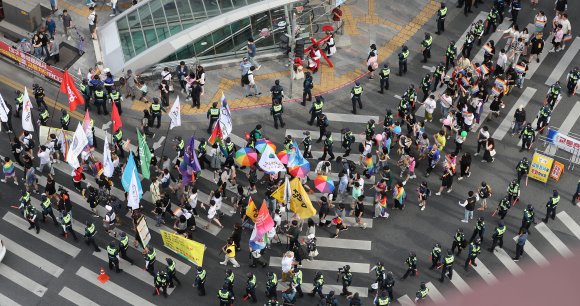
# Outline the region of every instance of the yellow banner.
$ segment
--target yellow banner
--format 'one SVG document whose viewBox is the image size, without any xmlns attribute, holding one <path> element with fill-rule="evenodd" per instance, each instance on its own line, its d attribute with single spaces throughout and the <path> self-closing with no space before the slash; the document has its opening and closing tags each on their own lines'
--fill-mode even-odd
<svg viewBox="0 0 580 306">
<path fill-rule="evenodd" d="M 161 230 L 161 233 L 164 245 L 199 266 L 202 266 L 205 247 L 204 245 L 195 241 L 187 239 L 182 236 Z"/>
<path fill-rule="evenodd" d="M 283 203 L 284 203 L 284 193 L 285 183 L 283 183 L 279 188 L 274 191 L 274 192 L 270 195 L 279 201 Z"/>
<path fill-rule="evenodd" d="M 257 218 L 259 214 L 259 212 L 254 202 L 250 197 L 248 205 L 246 209 L 246 215 L 251 218 L 254 223 L 255 223 Z"/>
<path fill-rule="evenodd" d="M 540 181 L 546 183 L 550 174 L 550 171 L 552 167 L 554 160 L 551 158 L 535 153 L 532 160 L 531 168 L 529 172 L 529 177 Z"/>
<path fill-rule="evenodd" d="M 312 216 L 316 214 L 316 210 L 313 206 L 309 198 L 307 193 L 297 177 L 290 181 L 291 196 L 290 205 L 290 209 L 298 214 L 302 220 L 306 220 Z"/>
</svg>

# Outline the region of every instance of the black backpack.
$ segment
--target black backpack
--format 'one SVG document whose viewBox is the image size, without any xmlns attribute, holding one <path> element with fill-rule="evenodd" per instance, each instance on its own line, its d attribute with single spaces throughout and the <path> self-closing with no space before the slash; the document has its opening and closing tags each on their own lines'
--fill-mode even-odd
<svg viewBox="0 0 580 306">
<path fill-rule="evenodd" d="M 274 87 L 273 85 L 272 95 L 277 96 L 281 95 L 281 86 L 277 85 L 275 85 Z"/>
<path fill-rule="evenodd" d="M 243 84 L 246 85 L 250 84 L 249 77 L 248 78 L 248 73 L 247 73 L 243 75 L 241 79 Z"/>
<path fill-rule="evenodd" d="M 360 305 L 360 300 L 358 300 L 352 299 L 349 306 L 360 306 L 361 304 Z"/>
<path fill-rule="evenodd" d="M 328 297 L 327 295 L 326 300 L 326 306 L 333 306 L 335 305 L 335 301 L 337 299 L 334 297 Z"/>
<path fill-rule="evenodd" d="M 358 148 L 360 153 L 363 153 L 364 151 L 364 145 L 361 141 L 361 143 L 359 143 L 359 148 Z"/>
<path fill-rule="evenodd" d="M 394 283 L 392 280 L 393 279 L 387 279 L 385 282 L 385 288 L 392 288 L 392 287 Z"/>
<path fill-rule="evenodd" d="M 31 149 L 35 148 L 35 141 L 31 139 L 29 141 L 28 148 Z"/>
<path fill-rule="evenodd" d="M 54 141 L 53 139 L 54 145 L 54 149 L 57 150 L 61 150 L 61 145 L 56 138 Z"/>
</svg>

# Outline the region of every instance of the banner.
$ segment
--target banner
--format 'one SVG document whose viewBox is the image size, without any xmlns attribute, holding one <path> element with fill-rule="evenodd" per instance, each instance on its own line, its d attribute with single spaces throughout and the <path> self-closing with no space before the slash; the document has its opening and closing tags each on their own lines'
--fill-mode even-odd
<svg viewBox="0 0 580 306">
<path fill-rule="evenodd" d="M 69 151 L 66 162 L 67 161 L 70 166 L 76 169 L 80 166 L 79 162 L 78 157 L 88 143 L 88 140 L 84 131 L 79 121 L 79 123 L 71 141 L 71 145 Z"/>
<path fill-rule="evenodd" d="M 88 146 L 91 147 L 93 146 L 93 138 L 94 136 L 92 131 L 90 115 L 89 116 L 89 111 L 87 108 L 85 116 L 83 120 L 83 129 L 85 133 L 88 140 Z"/>
<path fill-rule="evenodd" d="M 150 179 L 150 165 L 152 156 L 146 141 L 146 135 L 142 135 L 139 131 L 139 128 L 136 127 L 137 134 L 139 143 L 138 150 L 139 148 L 139 153 L 140 161 L 142 166 L 141 168 L 142 174 L 145 179 Z"/>
<path fill-rule="evenodd" d="M 63 160 L 66 160 L 68 153 L 70 145 L 70 140 L 68 139 L 72 139 L 72 136 L 67 136 L 68 131 L 65 132 L 62 128 L 60 131 L 60 135 L 58 137 L 58 145 L 60 145 L 62 154 L 63 154 Z"/>
<path fill-rule="evenodd" d="M 201 171 L 201 168 L 197 158 L 197 156 L 195 152 L 195 140 L 194 135 L 192 135 L 189 140 L 185 148 L 184 157 L 184 161 L 188 166 L 192 168 L 194 172 L 198 172 Z"/>
<path fill-rule="evenodd" d="M 254 226 L 249 242 L 250 248 L 251 246 L 252 251 L 264 249 L 266 246 L 266 240 L 263 235 L 261 236 L 257 236 L 256 232 L 256 228 Z"/>
<path fill-rule="evenodd" d="M 259 167 L 265 172 L 269 174 L 273 174 L 282 171 L 286 171 L 284 164 L 280 161 L 273 150 L 270 146 L 266 146 L 265 150 L 263 152 L 259 162 Z"/>
<path fill-rule="evenodd" d="M 529 173 L 529 177 L 540 181 L 546 183 L 548 179 L 552 165 L 554 160 L 546 156 L 534 153 L 531 166 Z"/>
<path fill-rule="evenodd" d="M 301 219 L 305 220 L 316 214 L 316 210 L 313 206 L 309 198 L 307 193 L 304 189 L 298 178 L 296 176 L 290 183 L 290 191 L 291 195 L 290 200 L 290 209 L 298 214 L 301 218 Z M 279 200 L 280 201 L 284 202 L 285 194 L 289 191 L 285 191 L 286 187 L 286 183 L 283 183 L 278 189 L 273 192 L 271 196 Z"/>
<path fill-rule="evenodd" d="M 109 178 L 113 176 L 114 170 L 113 161 L 112 163 L 111 153 L 108 141 L 108 134 L 106 130 L 105 132 L 104 144 L 103 161 L 103 165 L 104 175 Z"/>
<path fill-rule="evenodd" d="M 31 111 L 33 107 L 30 100 L 28 92 L 26 86 L 23 93 L 25 93 L 24 94 L 22 106 L 22 128 L 27 131 L 32 132 L 34 132 L 34 124 L 32 121 L 32 115 Z"/>
<path fill-rule="evenodd" d="M 249 201 L 249 202 L 246 209 L 246 215 L 251 218 L 253 222 L 257 222 L 256 221 L 259 215 L 259 212 L 254 202 L 250 196 Z"/>
<path fill-rule="evenodd" d="M 548 129 L 547 141 L 553 144 L 557 147 L 575 155 L 580 155 L 580 140 L 571 137 L 567 135 L 551 129 Z"/>
<path fill-rule="evenodd" d="M 143 216 L 138 220 L 137 230 L 143 244 L 143 249 L 147 246 L 151 239 L 151 236 L 145 219 Z"/>
<path fill-rule="evenodd" d="M 176 235 L 172 233 L 166 231 L 160 230 L 164 245 L 168 248 L 181 255 L 193 263 L 198 266 L 203 266 L 203 260 L 205 245 L 192 240 L 187 239 L 180 235 Z"/>
<path fill-rule="evenodd" d="M 60 91 L 68 95 L 69 107 L 71 111 L 75 111 L 77 105 L 85 104 L 84 97 L 83 99 L 74 84 L 74 79 L 69 76 L 68 70 L 65 70 L 64 75 L 63 81 L 60 87 Z"/>
<path fill-rule="evenodd" d="M 227 101 L 222 91 L 222 96 L 220 100 L 221 103 L 220 108 L 220 112 L 219 121 L 222 133 L 222 139 L 224 139 L 228 137 L 232 130 L 232 120 L 231 115 Z"/>
<path fill-rule="evenodd" d="M 550 178 L 552 178 L 556 180 L 557 181 L 559 181 L 560 176 L 564 173 L 564 170 L 565 166 L 561 163 L 557 161 L 555 161 L 551 172 L 550 174 Z"/>
<path fill-rule="evenodd" d="M 113 131 L 115 132 L 120 128 L 122 127 L 122 121 L 118 112 L 116 105 L 116 103 L 112 103 L 112 109 L 111 116 L 113 123 Z"/>
<path fill-rule="evenodd" d="M 256 235 L 256 237 L 260 237 L 263 236 L 274 227 L 274 222 L 271 217 L 268 211 L 268 206 L 264 200 L 259 211 L 258 216 L 255 222 L 255 227 L 254 227 Z"/>
<path fill-rule="evenodd" d="M 130 187 L 132 178 L 132 174 L 130 173 L 134 173 L 136 178 L 138 178 L 138 173 L 132 152 L 131 150 L 125 168 L 121 178 L 123 187 L 126 192 L 130 192 Z M 139 198 L 142 198 L 143 192 L 140 180 L 138 179 L 137 180 L 138 190 L 139 194 Z"/>
<path fill-rule="evenodd" d="M 0 118 L 2 122 L 7 122 L 9 118 L 9 110 L 1 94 L 0 95 Z"/>
<path fill-rule="evenodd" d="M 64 78 L 64 73 L 61 71 L 49 66 L 41 60 L 33 56 L 12 47 L 5 43 L 0 40 L 0 53 L 11 60 L 17 63 L 22 67 L 46 78 L 61 83 Z"/>
<path fill-rule="evenodd" d="M 187 165 L 184 160 L 181 160 L 181 162 L 179 166 L 179 171 L 182 175 L 182 186 L 186 186 L 191 182 L 195 183 L 195 174 L 192 168 Z"/>
<path fill-rule="evenodd" d="M 135 172 L 131 172 L 131 181 L 128 194 L 128 198 L 127 205 L 133 209 L 139 209 L 139 199 L 140 201 L 139 192 L 139 187 L 137 183 L 137 181 L 138 181 L 136 177 Z"/>
<path fill-rule="evenodd" d="M 59 142 L 62 146 L 62 143 L 60 143 L 62 135 L 63 135 L 63 130 L 61 129 L 57 129 L 45 126 L 40 126 L 39 131 L 39 141 L 38 145 L 43 145 L 48 146 L 51 140 L 49 136 L 51 135 L 49 134 L 55 134 L 58 140 L 59 138 Z M 64 136 L 65 134 L 68 144 L 70 145 L 72 140 L 74 136 L 74 132 L 72 131 L 64 131 Z"/>
<path fill-rule="evenodd" d="M 170 129 L 171 129 L 176 126 L 181 126 L 181 121 L 180 112 L 181 106 L 180 108 L 179 96 L 178 96 L 175 101 L 168 114 L 171 119 Z"/>
</svg>

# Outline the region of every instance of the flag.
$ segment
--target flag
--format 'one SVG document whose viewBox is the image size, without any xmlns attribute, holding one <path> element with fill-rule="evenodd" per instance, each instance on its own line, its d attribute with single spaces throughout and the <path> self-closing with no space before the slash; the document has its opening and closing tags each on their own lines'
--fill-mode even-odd
<svg viewBox="0 0 580 306">
<path fill-rule="evenodd" d="M 30 100 L 28 92 L 26 87 L 25 86 L 22 108 L 22 128 L 27 131 L 32 132 L 34 132 L 34 125 L 32 121 L 32 115 L 31 110 L 33 107 Z"/>
<path fill-rule="evenodd" d="M 13 175 L 15 171 L 14 163 L 10 160 L 8 162 L 4 163 L 3 168 L 3 173 L 5 177 L 9 177 Z"/>
<path fill-rule="evenodd" d="M 73 137 L 68 155 L 66 160 L 70 166 L 76 169 L 80 166 L 78 159 L 78 157 L 88 143 L 88 140 L 84 131 L 79 121 L 79 123 Z"/>
<path fill-rule="evenodd" d="M 103 165 L 104 175 L 107 177 L 112 177 L 114 172 L 114 168 L 111 156 L 111 153 L 108 141 L 108 138 L 107 131 L 105 131 L 104 146 L 103 161 Z"/>
<path fill-rule="evenodd" d="M 111 117 L 113 121 L 113 131 L 116 132 L 121 126 L 122 128 L 122 122 L 119 114 L 115 103 L 112 103 L 112 113 Z"/>
<path fill-rule="evenodd" d="M 316 214 L 316 210 L 313 206 L 306 192 L 300 182 L 298 178 L 294 178 L 289 184 L 290 187 L 288 191 L 285 190 L 287 185 L 287 183 L 282 184 L 278 189 L 273 192 L 271 196 L 281 201 L 285 201 L 285 193 L 290 193 L 290 210 L 294 211 L 299 215 L 301 219 L 305 220 Z M 286 194 L 286 200 L 288 197 Z"/>
<path fill-rule="evenodd" d="M 251 218 L 253 222 L 257 222 L 256 221 L 259 215 L 259 212 L 256 206 L 251 197 L 249 198 L 249 202 L 246 209 L 246 215 Z"/>
<path fill-rule="evenodd" d="M 461 79 L 462 83 L 465 85 L 469 85 L 469 79 L 468 81 L 467 77 L 463 76 Z"/>
<path fill-rule="evenodd" d="M 492 90 L 492 95 L 497 96 L 495 97 L 499 96 L 500 92 L 496 87 L 493 87 Z"/>
<path fill-rule="evenodd" d="M 260 237 L 267 233 L 269 231 L 274 227 L 274 222 L 271 217 L 268 211 L 268 208 L 265 200 L 264 200 L 259 211 L 258 216 L 255 221 L 254 220 L 255 224 L 254 230 L 255 228 L 256 237 Z"/>
<path fill-rule="evenodd" d="M 180 112 L 181 106 L 180 108 L 179 96 L 178 96 L 175 101 L 168 114 L 171 119 L 170 129 L 177 126 L 181 126 L 181 121 Z"/>
<path fill-rule="evenodd" d="M 489 73 L 489 67 L 488 69 L 487 65 L 482 64 L 480 67 L 483 75 L 485 75 Z"/>
<path fill-rule="evenodd" d="M 250 246 L 252 251 L 260 250 L 265 248 L 267 244 L 266 241 L 263 236 L 261 237 L 256 234 L 257 231 L 255 227 L 254 228 L 250 237 L 249 244 Z"/>
<path fill-rule="evenodd" d="M 182 175 L 182 185 L 185 186 L 191 182 L 195 182 L 195 174 L 192 168 L 187 165 L 184 160 L 182 160 L 179 166 L 179 171 Z"/>
<path fill-rule="evenodd" d="M 61 152 L 63 153 L 63 159 L 66 160 L 68 155 L 69 149 L 69 143 L 66 134 L 62 128 L 59 136 L 58 143 L 59 144 L 61 148 Z"/>
<path fill-rule="evenodd" d="M 370 157 L 366 156 L 368 157 L 365 157 L 365 161 L 367 166 L 368 175 L 370 175 L 372 176 L 374 172 L 374 166 L 372 156 Z"/>
<path fill-rule="evenodd" d="M 221 103 L 220 108 L 219 124 L 221 129 L 223 138 L 227 138 L 230 133 L 231 133 L 232 129 L 232 120 L 231 115 L 227 101 L 223 92 L 222 91 L 222 96 L 220 100 Z"/>
<path fill-rule="evenodd" d="M 563 41 L 566 42 L 572 39 L 572 35 L 570 34 L 566 34 L 565 36 L 564 34 Z"/>
<path fill-rule="evenodd" d="M 512 52 L 508 57 L 508 59 L 512 59 L 514 57 L 515 53 L 516 52 Z"/>
<path fill-rule="evenodd" d="M 521 74 L 525 72 L 525 67 L 524 67 L 520 65 L 516 65 L 515 68 L 515 70 L 516 72 Z"/>
<path fill-rule="evenodd" d="M 399 201 L 399 203 L 401 203 L 405 200 L 406 196 L 406 194 L 404 188 L 402 187 L 395 186 L 394 191 L 394 195 L 395 199 Z"/>
<path fill-rule="evenodd" d="M 535 25 L 536 27 L 541 28 L 543 29 L 545 26 L 547 22 L 547 20 L 545 21 L 537 20 L 536 18 Z"/>
<path fill-rule="evenodd" d="M 196 155 L 195 148 L 195 142 L 194 135 L 192 135 L 189 140 L 185 149 L 184 156 L 184 161 L 188 166 L 192 168 L 194 172 L 198 172 L 201 171 L 201 168 Z"/>
<path fill-rule="evenodd" d="M 80 94 L 74 84 L 74 80 L 69 76 L 68 70 L 65 70 L 63 80 L 60 87 L 60 91 L 64 93 L 68 94 L 68 98 L 70 111 L 75 111 L 77 105 L 85 104 L 84 98 Z"/>
<path fill-rule="evenodd" d="M 9 110 L 0 93 L 0 117 L 2 122 L 7 122 L 9 118 Z"/>
<path fill-rule="evenodd" d="M 146 137 L 147 136 L 140 133 L 138 128 L 136 128 L 139 143 L 138 150 L 139 148 L 139 153 L 140 161 L 142 166 L 141 168 L 142 174 L 145 179 L 150 179 L 150 171 L 151 153 L 147 144 Z"/>
<path fill-rule="evenodd" d="M 292 155 L 290 159 L 289 157 L 288 168 L 293 167 L 307 163 L 303 156 L 301 151 L 299 149 L 298 151 L 298 146 L 296 142 L 297 141 L 293 141 L 293 147 L 295 152 Z"/>
<path fill-rule="evenodd" d="M 283 201 L 282 201 L 285 205 L 288 210 L 291 200 L 292 193 L 290 188 L 290 184 L 288 176 L 285 176 L 284 191 L 283 197 Z"/>
<path fill-rule="evenodd" d="M 495 85 L 499 85 L 503 87 L 507 86 L 506 85 L 506 83 L 503 79 L 497 78 L 496 78 L 494 83 Z"/>
<path fill-rule="evenodd" d="M 222 152 L 227 156 L 227 152 L 225 149 L 225 145 L 224 138 L 220 124 L 216 124 L 213 131 L 211 136 L 208 141 L 212 146 L 216 141 L 217 141 L 219 145 Z"/>
<path fill-rule="evenodd" d="M 131 171 L 131 179 L 129 187 L 127 205 L 133 209 L 139 209 L 140 191 L 140 183 L 138 183 L 138 180 L 134 171 Z"/>
<path fill-rule="evenodd" d="M 88 141 L 88 146 L 91 147 L 93 146 L 94 136 L 92 132 L 91 123 L 90 125 L 91 120 L 90 119 L 89 111 L 87 108 L 86 113 L 83 122 L 83 129 L 87 137 Z"/>
<path fill-rule="evenodd" d="M 287 171 L 284 165 L 278 158 L 270 146 L 266 146 L 265 150 L 263 152 L 259 162 L 259 167 L 265 172 L 269 174 L 276 173 L 280 171 Z"/>
<path fill-rule="evenodd" d="M 132 151 L 131 150 L 128 159 L 127 164 L 122 175 L 122 184 L 126 192 L 129 192 L 132 180 L 132 173 L 135 173 L 134 174 L 137 179 L 138 175 L 137 170 Z M 138 188 L 139 197 L 141 198 L 143 194 L 141 183 L 139 179 L 136 180 L 136 181 Z"/>
<path fill-rule="evenodd" d="M 474 88 L 472 90 L 472 95 L 474 95 L 480 91 L 479 87 L 478 86 L 474 86 Z"/>
</svg>

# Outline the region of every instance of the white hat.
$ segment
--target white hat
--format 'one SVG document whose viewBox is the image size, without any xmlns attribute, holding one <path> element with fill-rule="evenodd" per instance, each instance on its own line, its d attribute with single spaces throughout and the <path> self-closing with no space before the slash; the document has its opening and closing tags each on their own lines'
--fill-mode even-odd
<svg viewBox="0 0 580 306">
<path fill-rule="evenodd" d="M 110 72 L 110 69 L 109 68 L 105 68 L 104 71 L 105 73 Z"/>
<path fill-rule="evenodd" d="M 111 211 L 112 209 L 113 208 L 109 205 L 107 205 L 104 207 L 108 210 L 106 211 Z"/>
<path fill-rule="evenodd" d="M 315 237 L 315 235 L 313 234 L 311 234 L 306 237 L 309 239 L 311 239 Z"/>
</svg>

